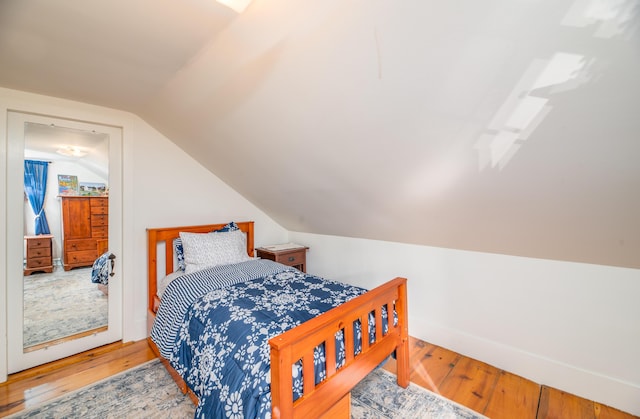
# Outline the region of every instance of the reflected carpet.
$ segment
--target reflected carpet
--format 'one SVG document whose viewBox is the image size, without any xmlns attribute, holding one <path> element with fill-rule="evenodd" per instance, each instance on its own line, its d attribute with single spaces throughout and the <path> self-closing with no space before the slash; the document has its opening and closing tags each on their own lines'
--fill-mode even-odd
<svg viewBox="0 0 640 419">
<path fill-rule="evenodd" d="M 76 391 L 44 404 L 10 416 L 14 418 L 192 418 L 196 408 L 189 398 L 181 393 L 161 363 L 156 359 L 87 387 Z M 459 418 L 468 419 L 485 417 L 464 407 L 413 384 L 406 389 L 397 386 L 394 375 L 382 369 L 378 369 L 367 376 L 352 392 L 352 418 Z"/>
<path fill-rule="evenodd" d="M 83 268 L 66 271 L 57 266 L 52 274 L 36 273 L 24 277 L 24 346 L 27 347 L 105 326 L 108 321 L 108 297 L 98 289 L 97 284 L 91 282 L 91 268 Z"/>
</svg>

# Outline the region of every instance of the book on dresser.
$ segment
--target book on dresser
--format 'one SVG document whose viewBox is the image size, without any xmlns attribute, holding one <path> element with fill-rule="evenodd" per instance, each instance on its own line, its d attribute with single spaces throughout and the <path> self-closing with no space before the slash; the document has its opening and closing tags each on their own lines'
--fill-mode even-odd
<svg viewBox="0 0 640 419">
<path fill-rule="evenodd" d="M 61 196 L 62 206 L 63 242 L 62 246 L 63 260 L 63 268 L 68 271 L 73 268 L 91 266 L 98 257 L 108 250 L 108 197 L 96 196 Z"/>
</svg>

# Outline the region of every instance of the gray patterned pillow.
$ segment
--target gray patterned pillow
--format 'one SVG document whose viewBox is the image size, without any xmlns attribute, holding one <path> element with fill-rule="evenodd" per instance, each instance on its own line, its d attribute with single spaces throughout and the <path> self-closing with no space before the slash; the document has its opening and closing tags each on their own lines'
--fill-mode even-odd
<svg viewBox="0 0 640 419">
<path fill-rule="evenodd" d="M 236 231 L 209 233 L 197 233 L 179 232 L 184 251 L 185 273 L 191 273 L 216 266 L 244 262 L 252 259 L 247 255 L 246 244 L 246 235 L 241 231 L 237 230 Z"/>
<path fill-rule="evenodd" d="M 180 238 L 177 238 L 173 240 L 174 251 L 177 261 L 177 270 L 185 271 L 184 251 L 183 250 L 182 242 Z M 240 229 L 235 222 L 232 221 L 227 224 L 221 228 L 213 231 L 217 233 L 222 232 L 226 232 L 240 230 Z"/>
</svg>

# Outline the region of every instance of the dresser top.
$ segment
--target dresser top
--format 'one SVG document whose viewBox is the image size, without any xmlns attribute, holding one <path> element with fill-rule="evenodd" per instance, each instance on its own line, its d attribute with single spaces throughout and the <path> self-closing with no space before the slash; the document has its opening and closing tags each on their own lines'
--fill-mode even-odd
<svg viewBox="0 0 640 419">
<path fill-rule="evenodd" d="M 39 239 L 47 238 L 51 238 L 55 237 L 51 234 L 43 234 L 41 235 L 26 235 L 25 234 L 24 239 Z"/>
</svg>

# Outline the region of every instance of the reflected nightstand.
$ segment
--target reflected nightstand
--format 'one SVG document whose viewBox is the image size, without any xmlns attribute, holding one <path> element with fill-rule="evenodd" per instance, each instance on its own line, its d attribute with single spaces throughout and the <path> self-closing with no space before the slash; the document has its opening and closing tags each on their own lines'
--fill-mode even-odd
<svg viewBox="0 0 640 419">
<path fill-rule="evenodd" d="M 26 263 L 23 275 L 26 276 L 34 272 L 42 272 L 51 273 L 53 272 L 52 251 L 52 240 L 53 236 L 49 234 L 44 235 L 28 236 L 24 236 L 24 240 L 26 241 Z"/>
</svg>

